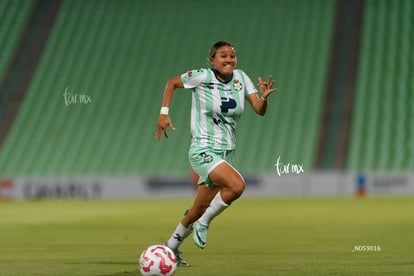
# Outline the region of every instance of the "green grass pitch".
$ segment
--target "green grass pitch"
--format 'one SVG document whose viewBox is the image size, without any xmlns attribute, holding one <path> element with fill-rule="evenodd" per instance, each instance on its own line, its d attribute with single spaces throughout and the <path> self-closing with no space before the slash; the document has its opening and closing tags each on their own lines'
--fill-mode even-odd
<svg viewBox="0 0 414 276">
<path fill-rule="evenodd" d="M 371 197 L 365 198 L 241 198 L 215 220 L 210 227 L 209 240 L 205 251 L 194 247 L 191 237 L 185 241 L 181 249 L 190 266 L 177 269 L 176 275 L 398 275 L 408 275 L 414 273 L 414 200 L 410 197 Z M 185 208 L 191 205 L 192 199 L 154 199 L 119 201 L 71 201 L 53 201 L 0 202 L 0 275 L 139 275 L 137 262 L 141 251 L 147 246 L 164 242 L 175 227 Z"/>
</svg>

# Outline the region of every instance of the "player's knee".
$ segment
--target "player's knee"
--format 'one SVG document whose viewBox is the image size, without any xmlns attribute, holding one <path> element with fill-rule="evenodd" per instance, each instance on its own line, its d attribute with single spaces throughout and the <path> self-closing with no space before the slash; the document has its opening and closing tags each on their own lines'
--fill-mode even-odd
<svg viewBox="0 0 414 276">
<path fill-rule="evenodd" d="M 245 183 L 243 179 L 239 179 L 233 183 L 230 187 L 230 190 L 233 194 L 234 199 L 236 199 L 240 197 L 243 193 L 245 189 Z"/>
</svg>

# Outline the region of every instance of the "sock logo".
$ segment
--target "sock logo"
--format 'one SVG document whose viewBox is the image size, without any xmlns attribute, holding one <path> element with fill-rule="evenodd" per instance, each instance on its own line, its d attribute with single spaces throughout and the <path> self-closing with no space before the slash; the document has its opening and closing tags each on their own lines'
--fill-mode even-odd
<svg viewBox="0 0 414 276">
<path fill-rule="evenodd" d="M 174 237 L 174 239 L 175 239 L 180 242 L 182 242 L 182 236 L 180 234 L 176 233 Z"/>
</svg>

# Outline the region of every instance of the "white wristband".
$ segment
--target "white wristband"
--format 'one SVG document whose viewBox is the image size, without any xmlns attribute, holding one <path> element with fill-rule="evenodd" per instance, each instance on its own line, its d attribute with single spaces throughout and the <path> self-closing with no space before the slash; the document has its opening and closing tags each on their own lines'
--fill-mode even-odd
<svg viewBox="0 0 414 276">
<path fill-rule="evenodd" d="M 160 114 L 163 115 L 168 115 L 169 113 L 169 107 L 167 107 L 163 106 L 162 108 L 161 106 Z"/>
<path fill-rule="evenodd" d="M 267 101 L 267 98 L 264 98 L 260 93 L 260 92 L 256 94 L 259 99 L 263 101 Z"/>
</svg>

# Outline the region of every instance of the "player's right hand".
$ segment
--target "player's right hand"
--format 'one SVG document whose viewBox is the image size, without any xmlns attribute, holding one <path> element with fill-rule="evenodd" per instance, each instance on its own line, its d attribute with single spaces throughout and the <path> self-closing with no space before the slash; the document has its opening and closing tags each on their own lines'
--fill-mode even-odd
<svg viewBox="0 0 414 276">
<path fill-rule="evenodd" d="M 156 131 L 155 135 L 157 140 L 161 140 L 160 139 L 163 132 L 165 136 L 167 139 L 168 137 L 167 127 L 170 127 L 170 129 L 175 130 L 175 128 L 169 116 L 161 114 L 158 119 Z"/>
</svg>

